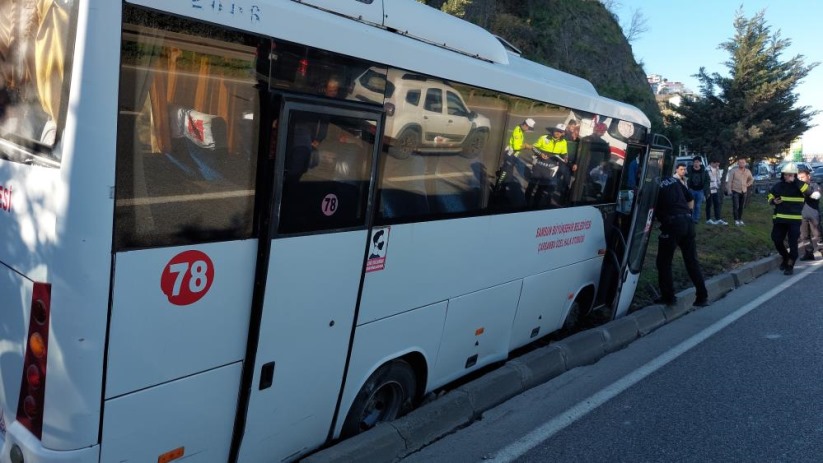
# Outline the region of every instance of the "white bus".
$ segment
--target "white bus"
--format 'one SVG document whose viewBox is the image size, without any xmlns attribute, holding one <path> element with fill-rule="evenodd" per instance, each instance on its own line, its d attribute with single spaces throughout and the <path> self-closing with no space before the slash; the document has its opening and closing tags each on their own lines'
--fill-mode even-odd
<svg viewBox="0 0 823 463">
<path fill-rule="evenodd" d="M 654 144 L 648 119 L 636 108 L 601 97 L 587 81 L 526 61 L 483 30 L 411 0 L 0 0 L 0 265 L 0 462 L 238 461 L 245 462 L 287 461 L 409 411 L 423 396 L 595 311 L 616 318 L 626 313 L 633 295 L 648 239 L 656 186 L 669 146 Z M 522 151 L 504 183 L 496 178 L 511 131 L 529 117 L 537 123 L 529 144 L 561 122 L 568 127 L 566 160 L 551 167 L 566 177 L 539 178 L 530 152 Z M 626 165 L 640 160 L 640 186 L 628 181 Z"/>
</svg>

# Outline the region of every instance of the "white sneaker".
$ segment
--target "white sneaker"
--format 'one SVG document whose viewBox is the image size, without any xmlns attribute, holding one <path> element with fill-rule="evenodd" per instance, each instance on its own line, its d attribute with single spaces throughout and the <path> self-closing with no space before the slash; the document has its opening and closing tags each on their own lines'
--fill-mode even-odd
<svg viewBox="0 0 823 463">
<path fill-rule="evenodd" d="M 715 221 L 715 223 L 721 225 L 726 226 L 729 224 L 722 219 L 719 219 Z"/>
<path fill-rule="evenodd" d="M 744 226 L 746 224 L 741 220 L 740 219 L 739 224 L 740 226 Z"/>
<path fill-rule="evenodd" d="M 716 222 L 712 219 L 708 219 L 707 221 L 706 219 L 706 224 L 710 225 L 714 225 L 718 222 Z"/>
<path fill-rule="evenodd" d="M 738 220 L 735 220 L 735 226 L 739 226 L 742 225 L 742 222 Z"/>
</svg>

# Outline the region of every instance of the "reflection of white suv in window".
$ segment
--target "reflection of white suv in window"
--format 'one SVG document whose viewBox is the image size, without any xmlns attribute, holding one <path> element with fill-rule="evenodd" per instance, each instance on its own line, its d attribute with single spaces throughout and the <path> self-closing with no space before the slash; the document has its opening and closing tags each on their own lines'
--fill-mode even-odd
<svg viewBox="0 0 823 463">
<path fill-rule="evenodd" d="M 395 157 L 404 158 L 415 152 L 459 152 L 468 157 L 475 157 L 481 152 L 488 138 L 490 127 L 490 119 L 469 109 L 459 92 L 446 82 L 418 74 L 389 69 L 388 81 L 381 72 L 369 69 L 356 80 L 352 95 L 355 99 L 377 103 L 383 102 L 386 110 L 385 137 L 390 146 L 390 151 Z"/>
</svg>

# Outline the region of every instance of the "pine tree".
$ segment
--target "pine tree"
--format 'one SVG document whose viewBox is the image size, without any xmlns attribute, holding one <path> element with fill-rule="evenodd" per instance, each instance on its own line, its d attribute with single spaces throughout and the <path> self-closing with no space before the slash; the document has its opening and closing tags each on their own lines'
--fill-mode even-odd
<svg viewBox="0 0 823 463">
<path fill-rule="evenodd" d="M 730 59 L 725 63 L 730 75 L 709 74 L 702 67 L 697 75 L 701 84 L 698 98 L 686 100 L 680 109 L 682 130 L 687 143 L 693 150 L 700 151 L 723 162 L 733 157 L 744 156 L 754 162 L 777 154 L 786 150 L 792 142 L 810 128 L 809 122 L 816 113 L 807 106 L 797 106 L 798 96 L 795 92 L 796 87 L 819 63 L 805 64 L 803 55 L 797 55 L 786 61 L 781 61 L 781 55 L 791 44 L 790 40 L 781 37 L 780 31 L 773 33 L 767 24 L 763 9 L 751 18 L 746 18 L 739 9 L 734 20 L 735 36 L 718 47 L 730 53 Z"/>
</svg>

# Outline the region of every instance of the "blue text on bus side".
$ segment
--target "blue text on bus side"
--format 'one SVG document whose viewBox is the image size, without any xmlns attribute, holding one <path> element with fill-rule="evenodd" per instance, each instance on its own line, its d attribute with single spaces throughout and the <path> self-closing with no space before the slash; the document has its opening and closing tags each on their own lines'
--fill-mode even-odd
<svg viewBox="0 0 823 463">
<path fill-rule="evenodd" d="M 227 11 L 225 12 L 231 15 L 243 15 L 244 11 L 248 12 L 251 22 L 260 22 L 262 10 L 259 6 L 253 5 L 249 7 L 245 7 L 234 1 L 225 3 L 221 0 L 191 0 L 193 9 L 199 9 L 210 8 L 215 11 L 220 12 Z"/>
</svg>

